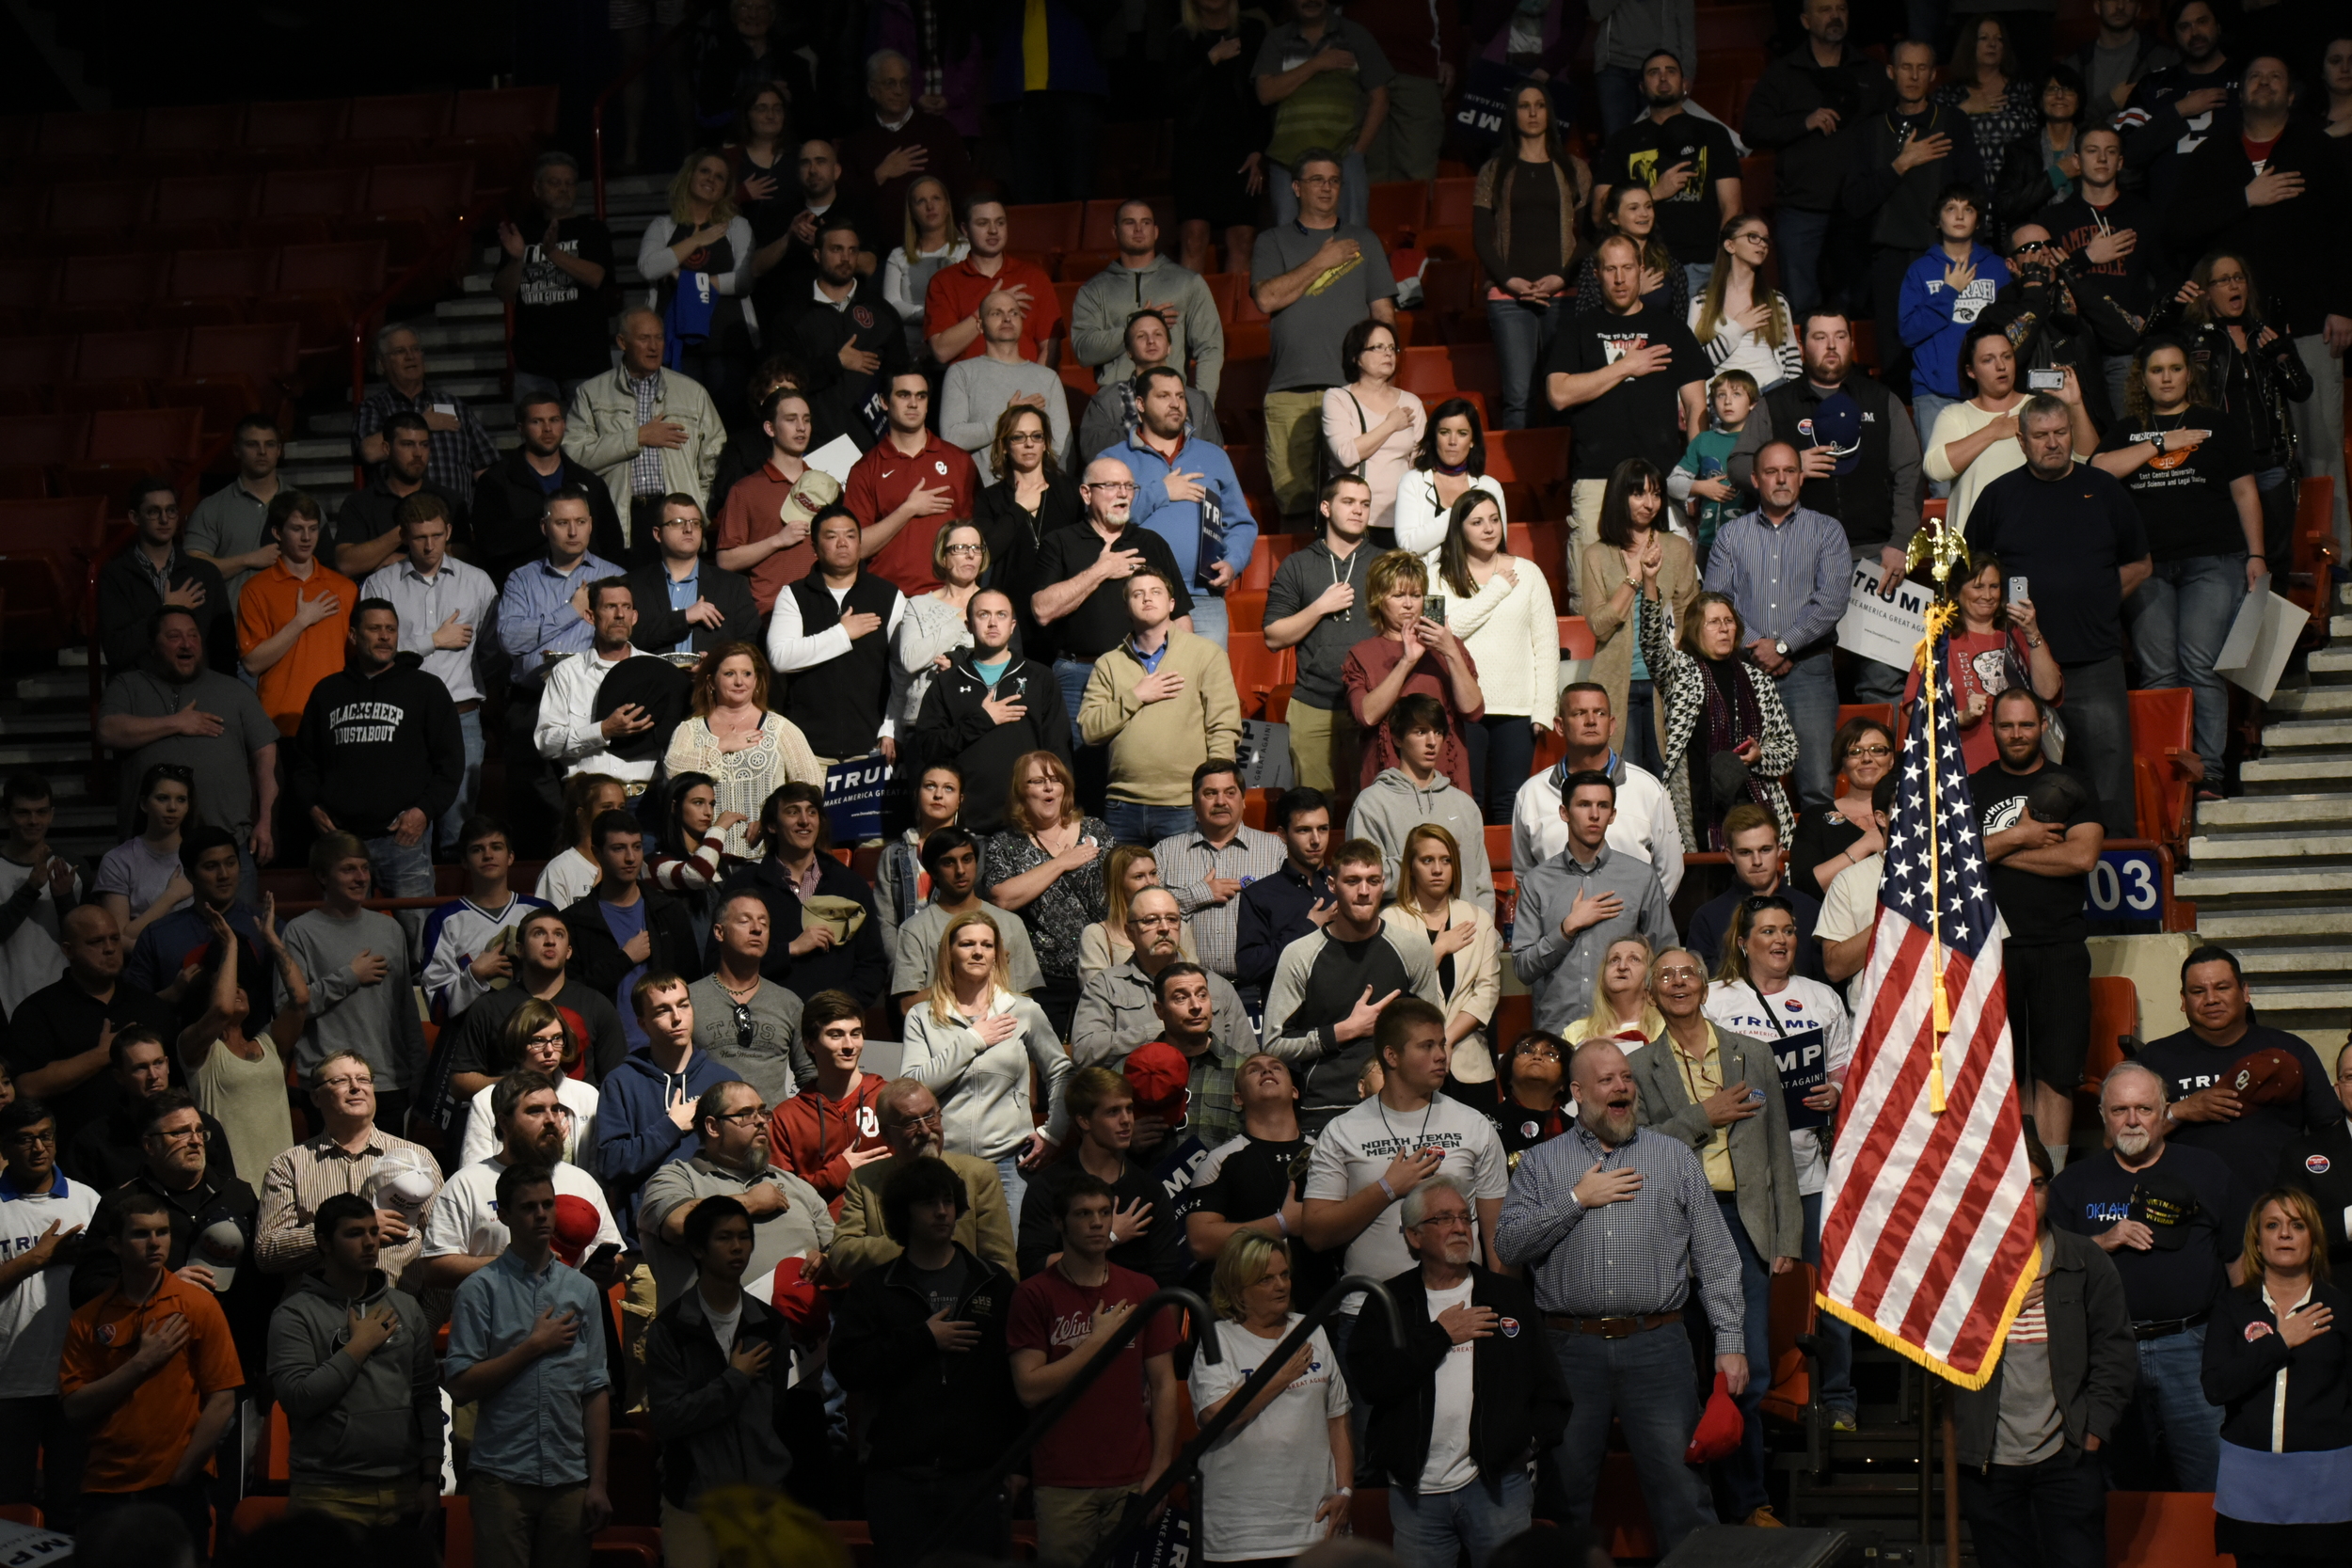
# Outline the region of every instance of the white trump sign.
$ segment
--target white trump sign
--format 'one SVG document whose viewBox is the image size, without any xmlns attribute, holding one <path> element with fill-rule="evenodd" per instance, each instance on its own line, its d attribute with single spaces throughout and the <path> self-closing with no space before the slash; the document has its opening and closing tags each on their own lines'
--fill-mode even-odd
<svg viewBox="0 0 2352 1568">
<path fill-rule="evenodd" d="M 1899 583 L 1894 599 L 1882 598 L 1879 590 L 1879 564 L 1867 560 L 1855 562 L 1850 582 L 1848 606 L 1837 626 L 1837 644 L 1853 654 L 1899 668 L 1906 668 L 1915 662 L 1918 643 L 1924 638 L 1924 614 L 1933 595 L 1931 587 L 1906 579 Z"/>
</svg>

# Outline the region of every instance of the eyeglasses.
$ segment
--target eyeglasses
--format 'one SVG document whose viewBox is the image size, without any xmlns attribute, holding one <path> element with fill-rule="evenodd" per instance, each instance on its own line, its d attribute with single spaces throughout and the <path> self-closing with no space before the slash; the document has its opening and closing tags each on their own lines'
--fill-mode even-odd
<svg viewBox="0 0 2352 1568">
<path fill-rule="evenodd" d="M 1182 916 L 1174 914 L 1156 914 L 1154 915 L 1130 915 L 1131 921 L 1137 926 L 1147 927 L 1178 927 L 1182 925 Z"/>
<path fill-rule="evenodd" d="M 2039 241 L 2019 243 L 2014 249 L 2014 253 L 2021 255 L 2029 254 L 2052 248 L 2048 242 Z"/>
<path fill-rule="evenodd" d="M 739 1126 L 752 1125 L 764 1114 L 764 1106 L 754 1104 L 737 1112 L 718 1116 L 714 1119 Z"/>
<path fill-rule="evenodd" d="M 1473 1222 L 1469 1212 L 1450 1210 L 1425 1214 L 1420 1224 L 1421 1228 L 1470 1228 Z"/>
<path fill-rule="evenodd" d="M 1008 444 L 1042 443 L 1046 438 L 1042 433 L 1034 431 L 1019 431 L 1007 436 Z"/>
<path fill-rule="evenodd" d="M 985 547 L 978 544 L 952 544 L 942 546 L 943 555 L 980 555 Z"/>
<path fill-rule="evenodd" d="M 897 1127 L 927 1127 L 939 1128 L 942 1124 L 942 1111 L 936 1106 L 930 1112 L 919 1117 L 895 1117 L 888 1118 L 888 1124 Z"/>
<path fill-rule="evenodd" d="M 21 1130 L 8 1134 L 6 1141 L 17 1145 L 56 1147 L 58 1140 L 56 1132 L 53 1129 L 47 1131 L 32 1130 Z"/>
<path fill-rule="evenodd" d="M 1136 485 L 1131 482 L 1086 482 L 1082 487 L 1115 494 L 1131 493 L 1136 489 Z"/>
<path fill-rule="evenodd" d="M 1678 965 L 1655 971 L 1654 978 L 1658 980 L 1699 980 L 1704 978 L 1703 971 L 1694 967 Z"/>
<path fill-rule="evenodd" d="M 2213 275 L 2208 281 L 2208 287 L 2226 285 L 2242 285 L 2248 281 L 2247 275 L 2242 272 Z"/>
<path fill-rule="evenodd" d="M 1338 186 L 1341 182 L 1341 177 L 1337 175 L 1317 176 L 1309 174 L 1295 176 L 1295 182 L 1302 185 L 1324 186 Z"/>
<path fill-rule="evenodd" d="M 1767 245 L 1771 243 L 1768 232 L 1760 230 L 1744 232 L 1734 236 L 1735 240 Z"/>
<path fill-rule="evenodd" d="M 202 1139 L 204 1131 L 200 1125 L 195 1128 L 177 1131 L 151 1128 L 145 1136 L 158 1140 L 167 1146 L 180 1146 L 198 1142 Z"/>
<path fill-rule="evenodd" d="M 1867 745 L 1857 744 L 1850 748 L 1847 753 L 1849 758 L 1856 757 L 1884 759 L 1890 757 L 1894 754 L 1892 748 L 1884 744 Z"/>
<path fill-rule="evenodd" d="M 1549 1043 L 1531 1043 L 1520 1046 L 1515 1053 L 1515 1056 L 1519 1059 L 1549 1060 L 1556 1063 L 1562 1059 L 1559 1051 Z"/>
</svg>

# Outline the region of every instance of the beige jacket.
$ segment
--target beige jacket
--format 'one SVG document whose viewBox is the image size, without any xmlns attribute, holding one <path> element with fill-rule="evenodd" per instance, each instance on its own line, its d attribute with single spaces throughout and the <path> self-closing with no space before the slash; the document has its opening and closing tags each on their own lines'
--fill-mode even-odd
<svg viewBox="0 0 2352 1568">
<path fill-rule="evenodd" d="M 1148 704 L 1137 702 L 1134 690 L 1148 673 L 1129 641 L 1097 659 L 1076 719 L 1086 744 L 1110 743 L 1110 798 L 1152 806 L 1183 807 L 1191 804 L 1193 770 L 1206 759 L 1236 757 L 1242 734 L 1241 707 L 1226 655 L 1215 642 L 1171 626 L 1160 670 L 1175 670 L 1184 676 L 1184 689 L 1173 697 Z"/>
<path fill-rule="evenodd" d="M 898 1258 L 904 1249 L 888 1236 L 882 1214 L 882 1195 L 886 1181 L 903 1161 L 894 1154 L 857 1168 L 845 1190 L 832 1242 L 826 1248 L 826 1262 L 845 1280 Z M 992 1162 L 954 1152 L 938 1155 L 963 1180 L 970 1206 L 958 1222 L 953 1239 L 974 1254 L 1017 1273 L 1011 1219 L 1002 1184 Z"/>
<path fill-rule="evenodd" d="M 1481 1024 L 1456 1045 L 1449 1069 L 1450 1076 L 1462 1083 L 1480 1084 L 1492 1082 L 1495 1077 L 1490 1027 L 1502 992 L 1502 940 L 1493 917 L 1474 904 L 1457 897 L 1451 904 L 1452 920 L 1471 925 L 1474 933 L 1470 944 L 1454 955 L 1454 984 L 1441 1005 L 1448 1020 L 1467 1014 Z M 1418 915 L 1392 902 L 1381 911 L 1381 920 L 1394 942 L 1430 943 L 1431 934 Z"/>
<path fill-rule="evenodd" d="M 627 370 L 618 368 L 582 383 L 569 410 L 563 450 L 576 462 L 596 471 L 606 486 L 618 512 L 625 537 L 630 533 L 631 468 L 639 450 L 637 432 L 643 422 Z M 708 393 L 700 384 L 673 370 L 664 369 L 654 402 L 655 415 L 681 423 L 689 433 L 683 446 L 660 450 L 663 491 L 691 494 L 710 511 L 710 492 L 726 438 L 724 425 Z"/>
<path fill-rule="evenodd" d="M 1581 563 L 1580 598 L 1597 649 L 1588 678 L 1608 689 L 1612 713 L 1621 719 L 1626 715 L 1635 636 L 1629 606 L 1623 617 L 1609 613 L 1610 598 L 1626 578 L 1622 550 L 1597 541 L 1584 546 Z M 1684 625 L 1700 589 L 1694 558 L 1688 543 L 1677 535 L 1664 532 L 1657 585 L 1675 627 Z M 1665 703 L 1657 701 L 1652 709 L 1661 754 L 1665 751 Z"/>
</svg>

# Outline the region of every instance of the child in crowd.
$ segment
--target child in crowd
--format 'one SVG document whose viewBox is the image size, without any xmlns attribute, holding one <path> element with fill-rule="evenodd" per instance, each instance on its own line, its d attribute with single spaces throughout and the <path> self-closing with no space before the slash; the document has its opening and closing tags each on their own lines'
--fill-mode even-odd
<svg viewBox="0 0 2352 1568">
<path fill-rule="evenodd" d="M 1730 455 L 1761 395 L 1756 382 L 1749 372 L 1734 368 L 1715 376 L 1708 388 L 1709 427 L 1692 436 L 1682 457 L 1666 478 L 1669 496 L 1685 506 L 1702 569 L 1718 527 L 1742 513 L 1749 503 L 1746 493 L 1730 480 L 1727 469 Z"/>
</svg>

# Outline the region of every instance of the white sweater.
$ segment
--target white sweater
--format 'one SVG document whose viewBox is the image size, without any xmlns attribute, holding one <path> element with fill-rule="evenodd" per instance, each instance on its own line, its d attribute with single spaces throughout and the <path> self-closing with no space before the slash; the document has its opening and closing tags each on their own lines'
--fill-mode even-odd
<svg viewBox="0 0 2352 1568">
<path fill-rule="evenodd" d="M 1398 547 L 1429 556 L 1444 544 L 1450 508 L 1439 503 L 1430 470 L 1411 469 L 1405 476 L 1398 490 L 1393 515 Z M 1470 489 L 1491 495 L 1507 523 L 1507 511 L 1501 483 L 1490 476 L 1481 476 L 1473 480 Z"/>
<path fill-rule="evenodd" d="M 1457 596 L 1440 575 L 1438 550 L 1425 553 L 1430 593 L 1447 597 L 1447 625 L 1463 641 L 1474 662 L 1488 716 L 1524 716 L 1549 727 L 1557 710 L 1560 652 L 1557 615 L 1547 579 L 1534 562 L 1513 557 L 1516 584 L 1498 572 L 1470 598 Z"/>
</svg>

